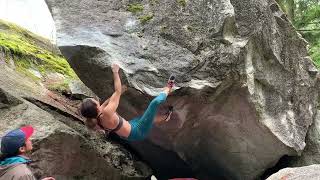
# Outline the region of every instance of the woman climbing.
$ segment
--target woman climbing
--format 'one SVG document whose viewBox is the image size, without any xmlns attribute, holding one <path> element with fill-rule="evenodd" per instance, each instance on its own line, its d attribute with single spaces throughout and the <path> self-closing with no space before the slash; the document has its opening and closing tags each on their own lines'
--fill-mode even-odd
<svg viewBox="0 0 320 180">
<path fill-rule="evenodd" d="M 118 107 L 121 95 L 124 92 L 122 87 L 120 78 L 119 73 L 119 66 L 113 63 L 112 68 L 114 83 L 114 87 L 115 91 L 110 98 L 101 104 L 96 100 L 92 98 L 84 99 L 80 107 L 80 111 L 82 115 L 86 118 L 86 124 L 89 128 L 94 129 L 98 129 L 100 128 L 106 131 L 107 134 L 114 132 L 121 137 L 126 139 L 130 141 L 142 140 L 147 136 L 149 132 L 152 127 L 153 123 L 158 123 L 162 121 L 168 121 L 172 113 L 172 107 L 169 108 L 168 112 L 164 115 L 157 115 L 157 110 L 160 104 L 164 102 L 171 91 L 174 85 L 174 76 L 170 77 L 167 85 L 162 93 L 152 100 L 147 109 L 141 117 L 138 117 L 128 121 L 125 120 L 120 116 L 116 113 Z"/>
</svg>

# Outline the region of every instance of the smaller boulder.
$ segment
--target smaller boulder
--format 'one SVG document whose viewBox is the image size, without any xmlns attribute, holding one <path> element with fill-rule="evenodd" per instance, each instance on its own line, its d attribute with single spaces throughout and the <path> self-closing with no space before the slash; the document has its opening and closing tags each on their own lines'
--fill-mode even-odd
<svg viewBox="0 0 320 180">
<path fill-rule="evenodd" d="M 301 167 L 293 168 L 286 168 L 279 171 L 268 178 L 267 180 L 319 180 L 320 178 L 320 165 L 316 165 L 317 164 L 313 165 Z"/>
</svg>

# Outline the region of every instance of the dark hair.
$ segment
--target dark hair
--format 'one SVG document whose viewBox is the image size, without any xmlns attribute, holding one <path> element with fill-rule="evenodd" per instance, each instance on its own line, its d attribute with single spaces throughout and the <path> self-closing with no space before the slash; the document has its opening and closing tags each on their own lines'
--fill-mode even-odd
<svg viewBox="0 0 320 180">
<path fill-rule="evenodd" d="M 85 123 L 88 128 L 94 130 L 96 126 L 97 122 L 97 119 L 96 119 L 98 115 L 97 105 L 91 98 L 87 98 L 85 99 L 84 99 L 80 107 L 80 111 L 81 115 L 85 117 L 86 119 Z"/>
<path fill-rule="evenodd" d="M 97 118 L 98 114 L 98 108 L 96 103 L 90 98 L 85 98 L 87 99 L 84 99 L 80 107 L 80 111 L 81 115 L 87 118 Z"/>
<path fill-rule="evenodd" d="M 98 122 L 97 123 L 97 119 L 91 118 L 87 118 L 85 122 L 86 127 L 91 130 L 96 130 L 96 126 Z"/>
</svg>

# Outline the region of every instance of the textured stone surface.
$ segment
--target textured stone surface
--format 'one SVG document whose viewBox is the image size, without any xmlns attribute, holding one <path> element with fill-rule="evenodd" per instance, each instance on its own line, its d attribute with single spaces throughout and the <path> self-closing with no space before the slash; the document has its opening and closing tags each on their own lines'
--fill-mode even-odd
<svg viewBox="0 0 320 180">
<path fill-rule="evenodd" d="M 84 125 L 78 122 L 76 117 L 64 110 L 62 105 L 61 109 L 49 104 L 57 100 L 47 94 L 48 90 L 24 77 L 9 68 L 5 65 L 1 65 L 0 78 L 0 134 L 27 124 L 34 126 L 36 132 L 32 138 L 34 149 L 30 156 L 35 162 L 31 165 L 36 177 L 54 176 L 57 179 L 62 180 L 85 179 L 99 180 L 104 179 L 144 179 L 151 174 L 151 170 L 143 163 L 132 154 L 119 145 L 103 140 L 103 138 L 89 132 Z M 49 102 L 47 104 L 40 102 Z"/>
<path fill-rule="evenodd" d="M 312 180 L 318 180 L 320 177 L 320 165 L 311 165 L 309 166 L 300 167 L 296 168 L 287 168 L 283 169 L 269 177 L 267 180 L 307 180 L 305 179 Z"/>
<path fill-rule="evenodd" d="M 317 110 L 317 115 L 312 125 L 311 125 L 307 134 L 306 141 L 306 147 L 302 153 L 301 156 L 295 157 L 289 162 L 291 166 L 305 166 L 315 164 L 320 164 L 320 112 L 318 111 Z"/>
<path fill-rule="evenodd" d="M 22 101 L 16 98 L 5 91 L 1 89 L 0 90 L 0 109 L 7 108 L 12 107 L 10 106 L 15 106 L 22 103 Z"/>
<path fill-rule="evenodd" d="M 318 73 L 307 54 L 306 43 L 295 31 L 292 25 L 273 0 L 267 1 L 262 0 L 226 1 L 216 0 L 188 1 L 184 2 L 168 0 L 162 1 L 122 1 L 102 0 L 96 1 L 46 0 L 57 26 L 57 42 L 62 52 L 83 82 L 102 98 L 111 94 L 113 84 L 110 69 L 111 63 L 118 62 L 123 70 L 123 81 L 131 87 L 129 93 L 123 97 L 119 111 L 126 112 L 125 117 L 129 119 L 145 108 L 149 95 L 157 95 L 170 73 L 176 74 L 180 89 L 167 101 L 175 106 L 175 112 L 171 121 L 156 128 L 150 136 L 151 141 L 167 149 L 177 152 L 204 179 L 209 179 L 215 176 L 213 171 L 219 171 L 228 178 L 239 179 L 251 179 L 257 177 L 266 169 L 274 165 L 280 157 L 286 154 L 293 155 L 304 150 L 306 133 L 315 116 L 317 94 L 316 87 Z M 138 2 L 143 8 L 142 12 L 130 13 L 127 8 Z M 142 21 L 147 17 L 153 17 L 147 21 Z"/>
<path fill-rule="evenodd" d="M 80 99 L 83 99 L 87 97 L 92 97 L 97 96 L 87 87 L 79 80 L 74 80 L 72 81 L 68 84 L 68 85 L 71 92 L 72 97 Z"/>
</svg>

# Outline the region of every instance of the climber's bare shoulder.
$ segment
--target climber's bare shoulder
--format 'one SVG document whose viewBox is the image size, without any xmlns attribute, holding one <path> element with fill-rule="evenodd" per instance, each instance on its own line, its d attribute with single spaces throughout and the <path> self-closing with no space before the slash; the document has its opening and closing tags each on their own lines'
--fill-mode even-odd
<svg viewBox="0 0 320 180">
<path fill-rule="evenodd" d="M 117 125 L 118 119 L 117 113 L 109 110 L 106 108 L 104 108 L 101 113 L 102 113 L 100 117 L 101 121 L 101 125 L 106 128 L 110 129 L 114 129 Z"/>
</svg>

